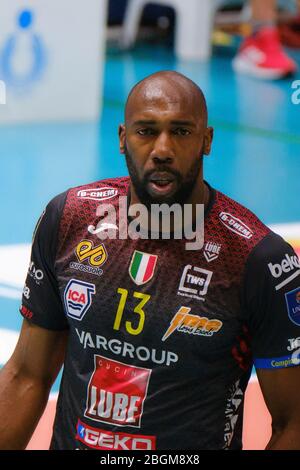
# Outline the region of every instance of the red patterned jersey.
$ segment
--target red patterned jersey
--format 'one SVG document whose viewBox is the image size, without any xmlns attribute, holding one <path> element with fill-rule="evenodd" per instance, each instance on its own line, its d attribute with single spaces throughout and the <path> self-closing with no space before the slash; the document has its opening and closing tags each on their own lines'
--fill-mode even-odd
<svg viewBox="0 0 300 470">
<path fill-rule="evenodd" d="M 253 363 L 259 368 L 274 369 L 298 365 L 300 312 L 299 261 L 290 245 L 264 225 L 251 211 L 209 186 L 210 200 L 205 212 L 203 247 L 199 250 L 186 250 L 186 239 L 133 239 L 121 235 L 121 225 L 129 222 L 126 205 L 120 203 L 121 197 L 130 196 L 130 180 L 126 177 L 106 180 L 68 190 L 51 201 L 39 221 L 34 236 L 31 259 L 20 311 L 25 318 L 44 328 L 54 330 L 70 330 L 51 445 L 52 449 L 144 450 L 157 449 L 241 449 L 244 394 L 250 376 Z M 109 223 L 103 219 L 105 210 L 112 211 Z M 116 235 L 104 239 L 98 236 L 104 232 Z"/>
</svg>

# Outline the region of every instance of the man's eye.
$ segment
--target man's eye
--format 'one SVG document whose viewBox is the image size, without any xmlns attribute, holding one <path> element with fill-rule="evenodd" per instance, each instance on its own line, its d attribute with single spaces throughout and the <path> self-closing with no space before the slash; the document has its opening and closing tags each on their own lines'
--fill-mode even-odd
<svg viewBox="0 0 300 470">
<path fill-rule="evenodd" d="M 154 130 L 150 128 L 146 128 L 142 129 L 138 129 L 137 132 L 137 133 L 142 136 L 146 136 L 153 135 L 154 134 Z"/>
<path fill-rule="evenodd" d="M 174 129 L 173 133 L 177 135 L 184 136 L 190 135 L 191 134 L 190 130 L 183 128 L 177 128 L 175 129 Z"/>
</svg>

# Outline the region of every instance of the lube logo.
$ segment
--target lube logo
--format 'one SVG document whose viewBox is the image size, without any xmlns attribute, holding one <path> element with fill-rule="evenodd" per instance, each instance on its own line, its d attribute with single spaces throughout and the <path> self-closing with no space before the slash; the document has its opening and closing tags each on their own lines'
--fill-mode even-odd
<svg viewBox="0 0 300 470">
<path fill-rule="evenodd" d="M 299 260 L 297 256 L 290 256 L 286 254 L 284 259 L 282 260 L 280 264 L 279 263 L 275 264 L 269 263 L 268 266 L 271 273 L 274 278 L 278 278 L 282 276 L 283 273 L 288 273 L 295 269 L 296 268 L 300 268 L 300 264 Z"/>
<path fill-rule="evenodd" d="M 93 420 L 119 426 L 125 426 L 140 427 L 143 410 L 143 406 L 147 393 L 151 370 L 144 368 L 129 365 L 109 359 L 99 355 L 94 356 L 95 367 L 88 387 L 87 398 L 87 404 L 84 416 Z"/>
</svg>

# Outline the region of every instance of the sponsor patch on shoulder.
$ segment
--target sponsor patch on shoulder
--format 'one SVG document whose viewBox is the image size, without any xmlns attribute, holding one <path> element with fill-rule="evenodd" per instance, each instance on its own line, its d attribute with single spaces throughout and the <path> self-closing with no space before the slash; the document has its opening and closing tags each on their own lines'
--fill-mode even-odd
<svg viewBox="0 0 300 470">
<path fill-rule="evenodd" d="M 81 199 L 89 200 L 102 201 L 114 198 L 118 195 L 118 190 L 114 188 L 108 187 L 102 187 L 98 188 L 94 188 L 83 190 L 79 190 L 77 193 L 77 197 Z"/>
<path fill-rule="evenodd" d="M 223 212 L 219 213 L 219 218 L 222 224 L 230 230 L 238 235 L 243 237 L 247 239 L 251 239 L 253 235 L 253 231 L 242 221 L 236 217 L 229 213 Z"/>
<path fill-rule="evenodd" d="M 287 305 L 288 315 L 291 321 L 298 326 L 300 326 L 300 287 L 297 288 L 285 294 L 286 303 Z"/>
</svg>

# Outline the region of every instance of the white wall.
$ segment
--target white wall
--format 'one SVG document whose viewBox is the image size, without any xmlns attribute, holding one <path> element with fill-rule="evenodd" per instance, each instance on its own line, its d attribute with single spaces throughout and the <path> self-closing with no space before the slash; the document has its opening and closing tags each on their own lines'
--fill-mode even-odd
<svg viewBox="0 0 300 470">
<path fill-rule="evenodd" d="M 101 108 L 103 67 L 104 63 L 105 37 L 108 4 L 107 0 L 0 0 L 0 80 L 4 80 L 6 87 L 6 104 L 0 104 L 0 123 L 8 123 L 29 121 L 92 120 L 97 119 Z M 31 11 L 33 20 L 29 26 L 30 15 L 23 14 L 23 29 L 18 23 L 19 14 L 25 10 Z"/>
</svg>

